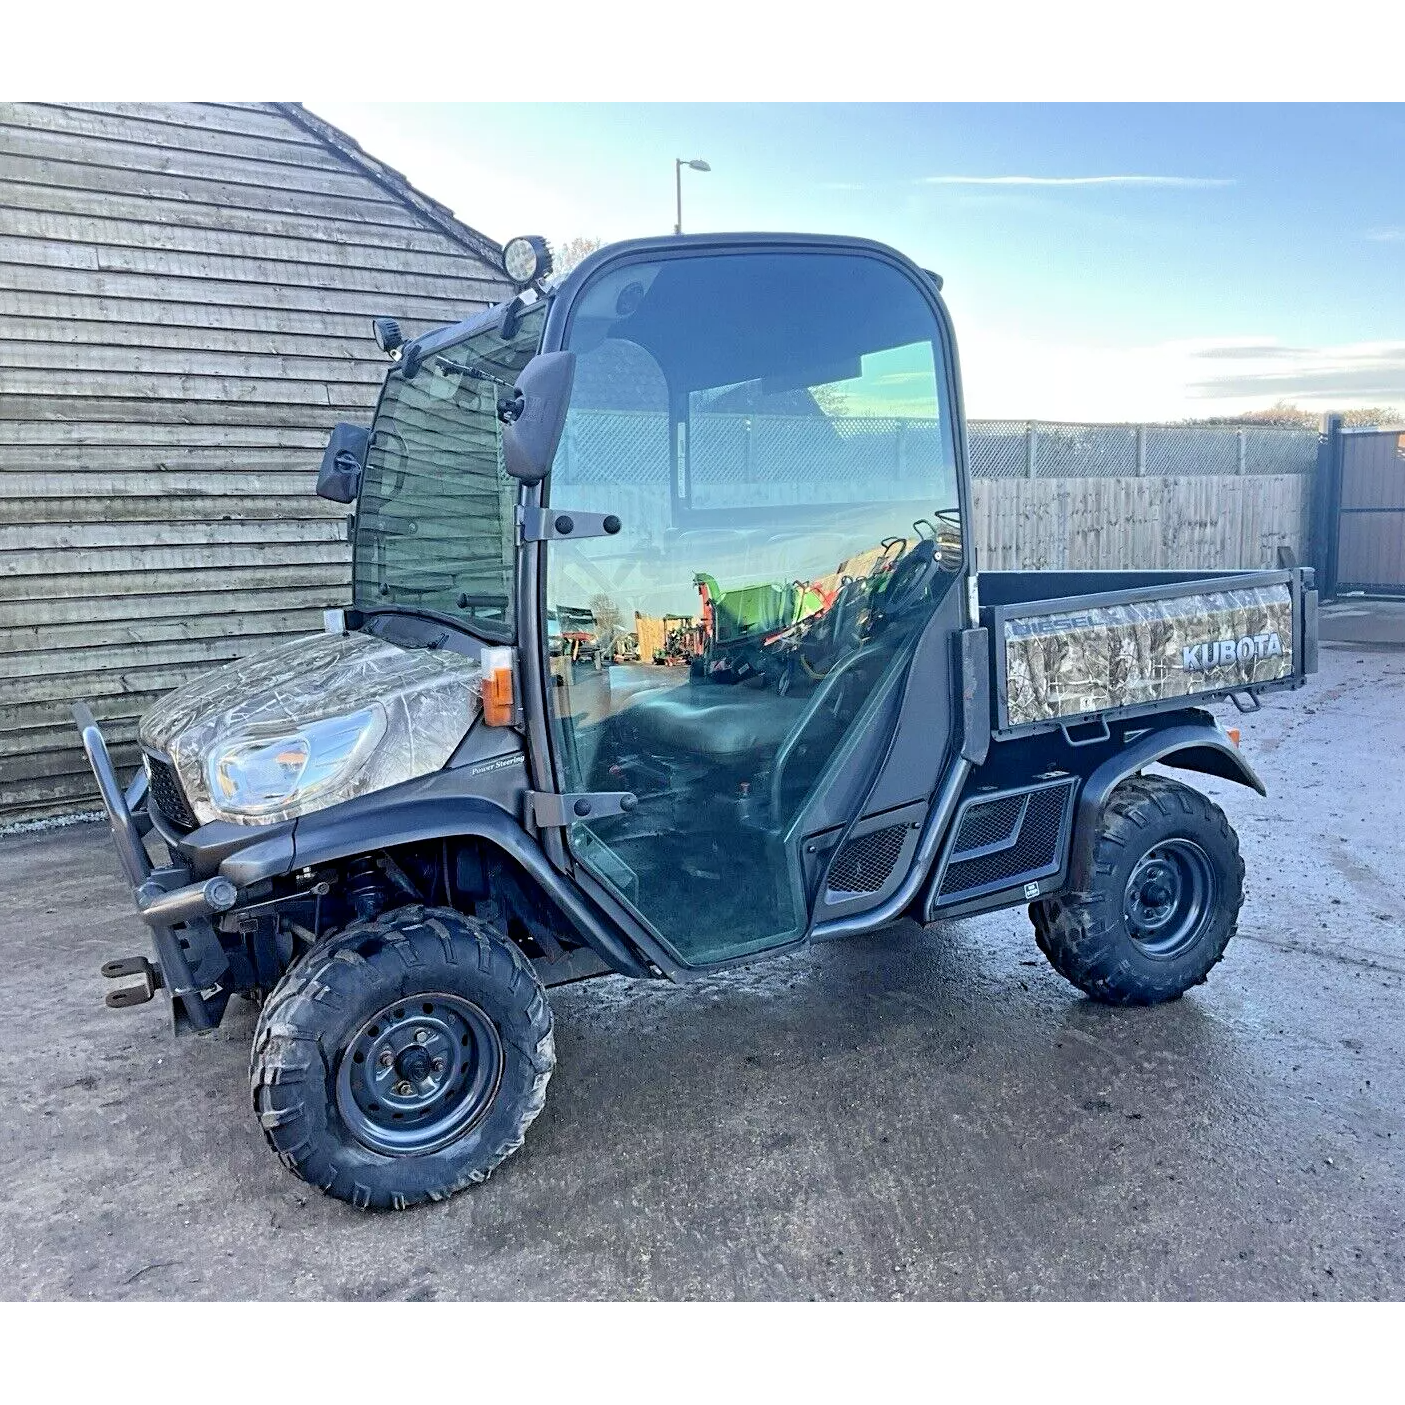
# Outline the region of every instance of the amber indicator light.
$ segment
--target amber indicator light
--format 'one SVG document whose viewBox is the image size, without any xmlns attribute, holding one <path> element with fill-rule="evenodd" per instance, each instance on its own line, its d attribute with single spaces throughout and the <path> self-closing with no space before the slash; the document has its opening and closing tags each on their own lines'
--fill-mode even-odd
<svg viewBox="0 0 1405 1405">
<path fill-rule="evenodd" d="M 512 658 L 512 650 L 508 648 L 489 648 L 483 650 L 481 691 L 484 723 L 490 726 L 511 726 L 514 719 L 514 688 Z"/>
</svg>

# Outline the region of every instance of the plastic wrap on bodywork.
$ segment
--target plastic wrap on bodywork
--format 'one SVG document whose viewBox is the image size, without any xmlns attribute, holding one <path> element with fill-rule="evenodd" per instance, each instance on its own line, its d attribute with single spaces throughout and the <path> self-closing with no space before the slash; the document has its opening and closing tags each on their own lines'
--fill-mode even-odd
<svg viewBox="0 0 1405 1405">
<path fill-rule="evenodd" d="M 1025 614 L 1003 620 L 1005 727 L 1077 716 L 1113 708 L 1245 686 L 1291 677 L 1293 670 L 1293 603 L 1288 585 L 1269 585 L 1104 605 Z"/>
<path fill-rule="evenodd" d="M 202 824 L 221 817 L 244 823 L 268 823 L 286 819 L 441 769 L 471 725 L 479 708 L 480 669 L 476 660 L 445 650 L 407 649 L 362 633 L 304 637 L 217 669 L 172 692 L 140 721 L 140 744 L 171 759 L 190 806 Z M 211 802 L 204 768 L 210 755 L 232 738 L 252 732 L 269 737 L 295 734 L 301 726 L 361 710 L 374 701 L 385 710 L 387 724 L 384 736 L 364 764 L 337 786 L 304 805 L 294 799 L 286 809 L 251 820 L 222 813 Z"/>
</svg>

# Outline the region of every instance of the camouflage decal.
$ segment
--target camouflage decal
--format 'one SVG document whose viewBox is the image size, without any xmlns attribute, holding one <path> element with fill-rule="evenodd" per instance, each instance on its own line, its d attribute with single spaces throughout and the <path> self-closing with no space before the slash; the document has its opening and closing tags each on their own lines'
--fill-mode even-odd
<svg viewBox="0 0 1405 1405">
<path fill-rule="evenodd" d="M 1293 610 L 1288 585 L 1245 588 L 1054 613 L 1024 615 L 1004 621 L 1007 727 L 1289 677 L 1293 670 Z"/>
<path fill-rule="evenodd" d="M 163 698 L 138 724 L 141 747 L 170 757 L 190 806 L 202 824 L 221 817 L 243 824 L 269 823 L 317 809 L 442 768 L 476 717 L 479 709 L 480 668 L 477 661 L 446 650 L 406 649 L 362 633 L 300 637 L 201 675 Z M 292 735 L 314 720 L 353 713 L 374 703 L 384 711 L 385 734 L 365 764 L 334 789 L 255 819 L 221 812 L 211 802 L 206 768 L 212 753 L 232 739 L 246 735 L 273 738 Z"/>
</svg>

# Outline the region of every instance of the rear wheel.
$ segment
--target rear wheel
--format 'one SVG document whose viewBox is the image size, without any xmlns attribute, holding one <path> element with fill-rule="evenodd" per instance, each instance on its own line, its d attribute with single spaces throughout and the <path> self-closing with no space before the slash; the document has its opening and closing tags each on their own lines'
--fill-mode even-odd
<svg viewBox="0 0 1405 1405">
<path fill-rule="evenodd" d="M 1104 811 L 1095 843 L 1093 867 L 1087 890 L 1030 905 L 1038 945 L 1058 972 L 1094 999 L 1115 1005 L 1150 1004 L 1172 999 L 1205 980 L 1234 933 L 1242 900 L 1244 868 L 1236 837 L 1223 812 L 1204 795 L 1177 782 L 1155 776 L 1135 776 L 1118 786 Z"/>
<path fill-rule="evenodd" d="M 363 1208 L 406 1208 L 430 1199 L 441 1199 L 485 1177 L 522 1143 L 527 1128 L 541 1110 L 554 1060 L 552 1020 L 544 992 L 524 954 L 477 921 L 449 909 L 410 907 L 348 929 L 302 957 L 268 998 L 258 1022 L 250 1071 L 254 1105 L 268 1142 L 287 1167 L 327 1193 Z"/>
</svg>

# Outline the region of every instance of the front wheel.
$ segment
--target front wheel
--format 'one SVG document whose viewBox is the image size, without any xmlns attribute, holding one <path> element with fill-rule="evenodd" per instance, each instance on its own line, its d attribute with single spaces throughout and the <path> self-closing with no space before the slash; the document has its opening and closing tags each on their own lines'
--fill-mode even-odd
<svg viewBox="0 0 1405 1405">
<path fill-rule="evenodd" d="M 362 1208 L 404 1208 L 445 1197 L 485 1177 L 522 1144 L 527 1128 L 542 1109 L 554 1059 L 552 1016 L 543 990 L 525 955 L 480 922 L 450 909 L 409 907 L 347 929 L 298 961 L 268 998 L 258 1021 L 250 1070 L 253 1103 L 268 1142 L 289 1169 L 327 1193 Z"/>
<path fill-rule="evenodd" d="M 1159 776 L 1134 776 L 1116 788 L 1101 817 L 1088 889 L 1030 905 L 1038 945 L 1057 971 L 1095 1000 L 1116 1005 L 1152 1004 L 1176 998 L 1205 979 L 1234 934 L 1243 895 L 1244 867 L 1234 832 L 1221 809 L 1198 791 Z"/>
</svg>

